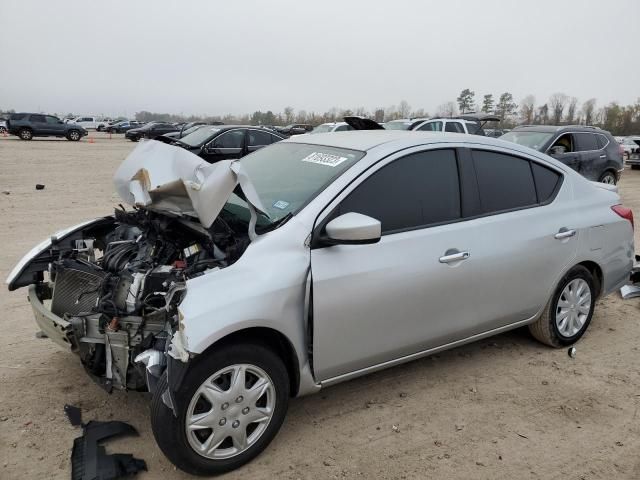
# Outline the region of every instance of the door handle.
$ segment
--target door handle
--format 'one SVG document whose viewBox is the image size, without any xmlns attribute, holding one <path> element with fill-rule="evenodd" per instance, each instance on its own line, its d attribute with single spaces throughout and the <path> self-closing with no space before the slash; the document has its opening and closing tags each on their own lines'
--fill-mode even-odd
<svg viewBox="0 0 640 480">
<path fill-rule="evenodd" d="M 461 251 L 454 251 L 448 250 L 445 255 L 439 258 L 439 263 L 451 263 L 468 259 L 470 257 L 470 253 L 467 251 L 459 252 Z"/>
<path fill-rule="evenodd" d="M 602 155 L 600 155 L 599 158 L 604 159 L 606 158 L 606 155 L 604 154 Z"/>
<path fill-rule="evenodd" d="M 554 235 L 554 238 L 560 240 L 569 238 L 575 236 L 576 232 L 574 229 L 570 230 L 563 227 L 559 232 Z"/>
</svg>

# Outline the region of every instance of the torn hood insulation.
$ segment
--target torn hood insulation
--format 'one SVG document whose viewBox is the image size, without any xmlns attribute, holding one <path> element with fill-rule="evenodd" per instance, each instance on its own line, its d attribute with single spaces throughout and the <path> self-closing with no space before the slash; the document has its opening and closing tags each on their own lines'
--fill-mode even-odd
<svg viewBox="0 0 640 480">
<path fill-rule="evenodd" d="M 117 193 L 128 204 L 140 207 L 150 207 L 157 211 L 163 211 L 175 214 L 185 214 L 197 217 L 204 228 L 209 228 L 222 209 L 238 184 L 241 188 L 247 202 L 256 210 L 266 214 L 265 210 L 252 183 L 239 160 L 224 160 L 213 164 L 209 164 L 196 155 L 182 148 L 151 140 L 143 142 L 128 156 L 115 173 L 114 182 Z"/>
</svg>

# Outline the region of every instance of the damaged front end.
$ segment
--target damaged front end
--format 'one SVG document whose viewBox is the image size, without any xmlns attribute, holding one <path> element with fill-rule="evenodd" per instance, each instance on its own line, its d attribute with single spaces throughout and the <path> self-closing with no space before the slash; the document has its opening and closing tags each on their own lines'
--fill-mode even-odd
<svg viewBox="0 0 640 480">
<path fill-rule="evenodd" d="M 261 210 L 259 201 L 241 167 L 233 162 L 210 165 L 186 151 L 155 142 L 146 142 L 131 154 L 116 173 L 116 189 L 123 199 L 134 205 L 134 210 L 117 209 L 114 215 L 94 220 L 59 233 L 34 248 L 14 269 L 7 281 L 10 290 L 29 286 L 28 298 L 41 331 L 53 341 L 79 355 L 87 372 L 109 391 L 114 389 L 152 390 L 165 369 L 168 355 L 183 362 L 188 361 L 188 354 L 181 335 L 178 306 L 185 293 L 188 280 L 234 263 L 246 249 L 255 233 L 256 217 Z M 248 205 L 250 220 L 221 213 L 227 200 L 239 184 L 237 192 Z"/>
</svg>

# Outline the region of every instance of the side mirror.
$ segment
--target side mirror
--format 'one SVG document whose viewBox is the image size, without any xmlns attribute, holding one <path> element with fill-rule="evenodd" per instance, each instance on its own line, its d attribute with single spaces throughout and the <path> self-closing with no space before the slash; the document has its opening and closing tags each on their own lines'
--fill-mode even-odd
<svg viewBox="0 0 640 480">
<path fill-rule="evenodd" d="M 353 212 L 349 212 L 338 217 L 329 222 L 325 227 L 327 243 L 334 245 L 339 244 L 368 244 L 377 243 L 381 237 L 381 225 L 380 221 L 371 217 L 361 214 Z"/>
<path fill-rule="evenodd" d="M 567 149 L 566 148 L 565 146 L 557 145 L 551 148 L 550 154 L 553 155 L 558 155 L 565 154 Z"/>
</svg>

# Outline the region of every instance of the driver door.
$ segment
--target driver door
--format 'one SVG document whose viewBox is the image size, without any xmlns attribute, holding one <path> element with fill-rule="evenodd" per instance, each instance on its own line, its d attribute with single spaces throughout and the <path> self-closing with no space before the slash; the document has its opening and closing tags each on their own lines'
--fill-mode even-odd
<svg viewBox="0 0 640 480">
<path fill-rule="evenodd" d="M 242 158 L 245 146 L 245 129 L 235 129 L 224 132 L 217 136 L 204 146 L 202 154 L 200 156 L 210 163 L 214 163 L 221 160 Z"/>
<path fill-rule="evenodd" d="M 56 117 L 47 115 L 45 118 L 46 126 L 47 130 L 47 134 L 62 136 L 65 132 L 65 124 L 60 120 Z"/>
<path fill-rule="evenodd" d="M 349 191 L 343 192 L 327 209 L 328 215 L 320 220 L 313 238 L 321 238 L 325 224 L 336 217 L 349 212 L 360 213 L 379 220 L 382 226 L 382 235 L 379 243 L 356 245 L 311 246 L 311 263 L 313 294 L 313 362 L 316 379 L 322 381 L 425 350 L 445 343 L 483 327 L 469 312 L 456 293 L 473 287 L 475 280 L 473 263 L 463 258 L 450 262 L 446 256 L 472 248 L 473 234 L 463 232 L 466 223 L 457 221 L 461 218 L 459 177 L 455 151 L 450 149 L 412 153 L 385 163 Z"/>
<path fill-rule="evenodd" d="M 560 136 L 552 145 L 547 151 L 549 155 L 566 165 L 578 172 L 581 170 L 580 160 L 580 156 L 577 150 L 575 139 L 573 135 L 569 133 L 567 133 Z M 564 153 L 554 153 L 554 147 L 564 147 Z"/>
</svg>

